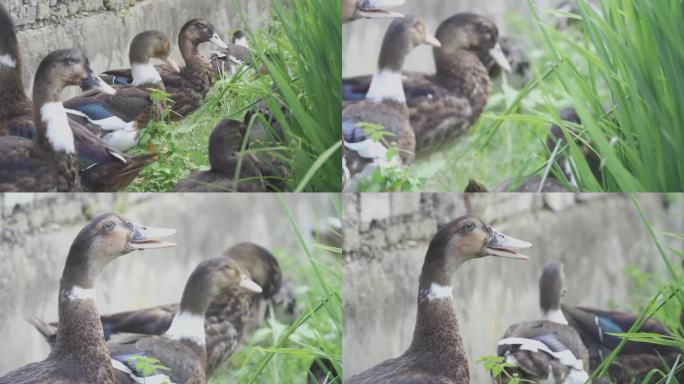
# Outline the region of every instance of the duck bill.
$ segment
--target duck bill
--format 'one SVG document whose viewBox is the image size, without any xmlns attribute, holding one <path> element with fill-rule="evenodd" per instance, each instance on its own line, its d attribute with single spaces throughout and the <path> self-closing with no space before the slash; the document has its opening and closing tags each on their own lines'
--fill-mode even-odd
<svg viewBox="0 0 684 384">
<path fill-rule="evenodd" d="M 427 34 L 425 40 L 425 44 L 427 44 L 438 48 L 442 46 L 441 42 L 435 37 L 431 35 Z"/>
<path fill-rule="evenodd" d="M 209 41 L 214 44 L 218 46 L 223 49 L 227 49 L 228 47 L 228 45 L 220 38 L 218 34 L 214 33 L 210 40 Z"/>
<path fill-rule="evenodd" d="M 508 236 L 492 229 L 492 233 L 490 241 L 486 246 L 486 252 L 493 256 L 518 259 L 527 260 L 530 258 L 516 251 L 518 250 L 532 247 L 531 243 Z"/>
<path fill-rule="evenodd" d="M 155 249 L 175 247 L 176 243 L 162 241 L 159 239 L 170 236 L 176 233 L 176 229 L 144 226 L 134 224 L 134 233 L 131 241 L 131 245 L 134 249 L 138 250 Z"/>
<path fill-rule="evenodd" d="M 180 68 L 176 61 L 174 59 L 169 56 L 163 61 L 176 72 L 180 72 Z"/>
<path fill-rule="evenodd" d="M 98 76 L 94 74 L 90 68 L 87 69 L 88 75 L 81 83 L 81 88 L 84 90 L 95 90 L 101 93 L 109 95 L 114 95 L 118 92 Z"/>
<path fill-rule="evenodd" d="M 489 53 L 497 64 L 503 69 L 508 72 L 510 72 L 511 68 L 510 64 L 506 58 L 502 49 L 498 42 L 493 48 L 489 50 Z"/>
<path fill-rule="evenodd" d="M 239 281 L 238 285 L 242 288 L 247 290 L 248 291 L 256 293 L 260 293 L 262 292 L 262 288 L 255 282 L 245 275 L 241 275 L 240 281 Z"/>
<path fill-rule="evenodd" d="M 368 18 L 402 18 L 405 16 L 400 13 L 387 10 L 384 8 L 400 6 L 404 4 L 405 0 L 362 0 L 360 3 L 358 12 L 361 17 Z"/>
</svg>

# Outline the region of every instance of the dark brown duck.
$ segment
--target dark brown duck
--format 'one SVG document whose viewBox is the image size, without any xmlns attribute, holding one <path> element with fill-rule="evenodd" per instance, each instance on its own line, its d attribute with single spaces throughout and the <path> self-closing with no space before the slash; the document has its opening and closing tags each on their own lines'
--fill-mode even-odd
<svg viewBox="0 0 684 384">
<path fill-rule="evenodd" d="M 205 327 L 205 316 L 213 299 L 228 289 L 238 287 L 258 294 L 263 290 L 241 270 L 237 262 L 227 257 L 218 257 L 203 261 L 195 269 L 187 281 L 178 310 L 169 327 L 163 335 L 131 335 L 115 341 L 110 341 L 107 345 L 112 357 L 116 383 L 137 383 L 146 381 L 159 382 L 166 380 L 171 383 L 202 384 L 206 382 L 207 357 Z M 158 358 L 160 364 L 168 368 L 167 370 L 146 374 L 136 368 L 134 357 Z"/>
<path fill-rule="evenodd" d="M 136 225 L 115 214 L 104 214 L 94 219 L 82 229 L 73 242 L 68 255 L 60 282 L 58 307 L 60 324 L 54 348 L 46 360 L 28 365 L 11 372 L 0 379 L 0 384 L 56 383 L 64 384 L 77 383 L 96 383 L 109 384 L 113 383 L 112 361 L 106 347 L 95 299 L 95 280 L 108 263 L 121 256 L 137 250 L 156 249 L 175 246 L 175 244 L 159 241 L 161 237 L 172 235 L 175 231 L 170 229 L 154 228 Z"/>
<path fill-rule="evenodd" d="M 193 172 L 187 177 L 179 182 L 173 190 L 177 192 L 226 192 L 230 191 L 249 192 L 260 192 L 265 190 L 257 160 L 248 155 L 242 156 L 240 152 L 246 130 L 245 123 L 233 120 L 224 120 L 216 126 L 210 137 L 209 144 L 209 160 L 211 168 L 209 171 L 199 171 Z M 239 179 L 235 180 L 239 172 Z"/>
<path fill-rule="evenodd" d="M 415 136 L 409 117 L 409 113 L 403 88 L 401 72 L 406 58 L 418 45 L 425 44 L 439 46 L 440 42 L 427 33 L 423 21 L 419 18 L 408 16 L 404 18 L 395 20 L 389 27 L 384 38 L 378 62 L 378 69 L 373 77 L 364 100 L 347 104 L 342 113 L 342 128 L 345 148 L 344 153 L 345 167 L 349 170 L 352 179 L 349 183 L 352 189 L 359 179 L 369 174 L 376 166 L 387 166 L 390 162 L 408 163 L 412 160 L 415 148 Z M 384 139 L 388 144 L 396 146 L 399 151 L 399 159 L 388 160 L 386 157 L 388 149 L 382 142 L 374 141 L 367 137 L 362 127 L 364 123 L 380 125 L 387 134 Z"/>
<path fill-rule="evenodd" d="M 466 261 L 490 255 L 520 259 L 528 258 L 516 252 L 517 249 L 528 248 L 531 244 L 502 234 L 493 229 L 474 216 L 462 216 L 440 228 L 430 243 L 425 258 L 419 281 L 417 318 L 411 346 L 401 356 L 386 361 L 364 372 L 350 378 L 345 383 L 352 384 L 429 383 L 452 384 L 470 384 L 468 363 L 459 332 L 458 322 L 455 315 L 451 284 L 459 267 Z"/>
</svg>

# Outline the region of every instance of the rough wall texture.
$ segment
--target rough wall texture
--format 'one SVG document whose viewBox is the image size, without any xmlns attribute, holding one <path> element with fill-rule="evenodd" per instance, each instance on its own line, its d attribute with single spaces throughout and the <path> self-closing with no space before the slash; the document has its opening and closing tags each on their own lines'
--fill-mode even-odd
<svg viewBox="0 0 684 384">
<path fill-rule="evenodd" d="M 128 52 L 130 42 L 137 33 L 147 30 L 154 29 L 167 33 L 175 41 L 179 30 L 186 21 L 192 18 L 207 18 L 216 26 L 224 39 L 228 39 L 228 31 L 237 28 L 243 28 L 238 11 L 233 7 L 234 0 L 51 0 L 0 0 L 7 3 L 10 14 L 14 17 L 19 29 L 19 40 L 23 51 L 25 84 L 28 89 L 32 83 L 35 72 L 41 60 L 49 51 L 66 48 L 81 48 L 87 53 L 95 72 L 128 66 Z M 261 16 L 266 15 L 268 0 L 239 0 L 240 7 L 249 15 L 250 24 L 259 25 Z M 176 46 L 175 54 L 182 63 Z M 74 90 L 65 94 L 72 95 Z"/>
<path fill-rule="evenodd" d="M 458 12 L 475 12 L 488 16 L 496 22 L 501 34 L 513 33 L 512 21 L 517 20 L 529 21 L 530 25 L 529 29 L 537 31 L 533 26 L 526 0 L 421 0 L 407 1 L 405 6 L 395 8 L 401 12 L 422 17 L 426 23 L 429 32 L 434 34 L 440 22 L 446 18 Z M 350 76 L 374 73 L 383 37 L 390 21 L 376 20 L 363 20 L 345 24 L 343 29 L 343 76 Z M 426 46 L 422 46 L 415 49 L 408 57 L 404 67 L 408 70 L 435 71 L 432 56 L 432 50 Z M 537 0 L 533 2 L 544 8 L 551 8 L 561 0 Z"/>
<path fill-rule="evenodd" d="M 625 266 L 635 265 L 645 271 L 663 271 L 663 265 L 629 199 L 621 195 L 557 194 L 543 196 L 534 194 L 472 195 L 465 199 L 459 194 L 440 194 L 362 195 L 346 194 L 344 198 L 344 308 L 343 371 L 346 378 L 391 357 L 401 354 L 410 343 L 415 323 L 418 278 L 427 247 L 438 226 L 467 212 L 475 213 L 504 233 L 533 243 L 534 247 L 525 253 L 532 259 L 521 261 L 491 257 L 467 262 L 457 273 L 453 286 L 456 310 L 470 365 L 472 383 L 489 383 L 483 368 L 475 363 L 478 356 L 495 354 L 496 342 L 508 326 L 516 322 L 538 318 L 538 279 L 544 264 L 553 259 L 564 263 L 568 281 L 566 303 L 626 309 L 631 283 L 624 273 Z M 668 208 L 661 195 L 638 195 L 643 207 L 656 228 L 684 231 L 684 200 Z"/>
<path fill-rule="evenodd" d="M 174 227 L 178 232 L 173 239 L 179 246 L 173 249 L 131 253 L 109 264 L 98 280 L 97 303 L 101 312 L 105 313 L 179 301 L 187 277 L 201 259 L 220 255 L 229 246 L 242 241 L 253 241 L 274 251 L 296 256 L 302 254 L 290 225 L 274 195 L 240 194 L 179 195 L 175 194 L 102 194 L 46 195 L 38 194 L 0 195 L 0 324 L 0 338 L 3 342 L 0 363 L 0 375 L 25 364 L 44 359 L 49 351 L 47 345 L 23 318 L 32 314 L 50 320 L 56 319 L 58 285 L 68 250 L 75 236 L 90 218 L 101 212 L 116 211 L 137 222 L 152 225 Z M 306 235 L 320 218 L 320 225 L 333 212 L 329 196 L 320 194 L 284 195 L 285 200 Z M 309 262 L 301 255 L 303 263 Z"/>
</svg>

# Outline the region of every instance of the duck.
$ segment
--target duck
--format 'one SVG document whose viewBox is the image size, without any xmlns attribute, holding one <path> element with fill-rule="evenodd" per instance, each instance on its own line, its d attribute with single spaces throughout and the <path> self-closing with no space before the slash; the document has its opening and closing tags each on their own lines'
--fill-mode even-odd
<svg viewBox="0 0 684 384">
<path fill-rule="evenodd" d="M 561 310 L 560 301 L 565 291 L 563 265 L 555 260 L 545 265 L 539 281 L 541 319 L 521 322 L 510 326 L 497 344 L 497 355 L 505 359 L 504 362 L 512 366 L 504 369 L 505 373 L 495 379 L 500 383 L 507 383 L 513 377 L 529 382 L 567 384 L 583 384 L 589 380 L 588 370 L 589 360 L 588 353 L 577 331 L 569 325 Z"/>
<path fill-rule="evenodd" d="M 156 154 L 148 154 L 132 157 L 111 147 L 75 120 L 69 118 L 68 122 L 74 137 L 76 151 L 78 155 L 80 188 L 86 191 L 97 192 L 117 191 L 122 189 L 133 181 L 144 167 L 156 160 Z M 11 52 L 8 57 L 12 57 L 13 68 L 0 65 L 0 82 L 3 86 L 3 95 L 12 96 L 4 106 L 0 104 L 0 116 L 7 116 L 7 118 L 0 117 L 0 136 L 17 136 L 35 140 L 37 132 L 32 111 L 34 105 L 25 93 L 21 79 L 22 68 L 20 48 L 17 42 L 15 29 L 11 18 L 4 8 L 0 5 L 0 18 L 3 22 L 0 28 L 4 28 L 3 35 L 4 40 L 0 40 L 0 49 Z M 80 87 L 98 88 L 90 92 L 99 92 L 110 93 L 115 91 L 93 76 L 93 80 L 85 81 L 80 83 Z M 35 191 L 34 186 L 21 188 Z M 11 141 L 26 141 L 15 139 L 7 139 Z M 23 182 L 32 182 L 30 177 Z"/>
<path fill-rule="evenodd" d="M 266 191 L 260 172 L 258 162 L 249 155 L 244 156 L 240 154 L 241 147 L 246 131 L 245 123 L 235 120 L 223 120 L 214 129 L 209 140 L 209 160 L 211 168 L 209 171 L 195 171 L 178 183 L 174 189 L 175 192 L 215 192 L 226 191 L 255 192 Z M 240 180 L 236 180 L 238 165 L 242 156 L 239 176 Z"/>
<path fill-rule="evenodd" d="M 413 338 L 410 346 L 401 356 L 386 361 L 345 381 L 346 384 L 354 384 L 425 383 L 460 384 L 470 384 L 468 362 L 459 331 L 452 294 L 452 282 L 459 267 L 469 260 L 490 256 L 518 259 L 529 259 L 518 251 L 532 246 L 530 243 L 505 235 L 486 224 L 478 217 L 471 215 L 464 215 L 442 226 L 430 242 L 419 279 L 417 317 Z"/>
<path fill-rule="evenodd" d="M 232 43 L 227 49 L 212 52 L 210 59 L 215 74 L 227 73 L 234 75 L 240 66 L 245 65 L 251 65 L 253 61 L 251 49 L 245 34 L 243 31 L 238 29 L 233 34 L 231 39 Z"/>
<path fill-rule="evenodd" d="M 35 78 L 33 94 L 33 117 L 32 122 L 36 135 L 35 140 L 17 136 L 0 136 L 0 191 L 5 192 L 27 191 L 32 192 L 57 191 L 79 191 L 81 187 L 79 176 L 79 160 L 73 133 L 60 97 L 63 89 L 68 86 L 78 86 L 84 81 L 92 84 L 95 89 L 104 93 L 115 94 L 115 90 L 106 84 L 91 71 L 87 57 L 78 49 L 53 51 L 40 62 Z"/>
<path fill-rule="evenodd" d="M 136 35 L 130 45 L 129 56 L 133 79 L 131 85 L 113 85 L 117 91 L 117 95 L 106 95 L 88 92 L 63 102 L 71 119 L 76 121 L 99 135 L 105 143 L 120 151 L 125 152 L 137 145 L 140 131 L 151 120 L 155 120 L 161 117 L 161 106 L 154 103 L 150 96 L 152 90 L 165 90 L 160 74 L 150 61 L 155 58 L 165 61 L 168 66 L 176 72 L 181 71 L 171 56 L 171 42 L 167 35 L 159 31 L 149 30 Z"/>
<path fill-rule="evenodd" d="M 205 322 L 207 363 L 205 371 L 209 377 L 234 353 L 244 336 L 249 334 L 265 320 L 266 309 L 270 304 L 277 309 L 276 313 L 287 317 L 296 315 L 296 299 L 284 278 L 278 260 L 265 248 L 252 242 L 243 242 L 232 246 L 223 253 L 224 256 L 235 261 L 246 275 L 262 288 L 262 292 L 258 296 L 237 288 L 225 290 L 222 294 L 214 298 L 207 312 Z M 114 340 L 127 334 L 162 335 L 169 329 L 174 315 L 178 312 L 179 304 L 171 304 L 100 316 L 106 340 Z M 48 323 L 35 317 L 27 319 L 43 336 L 50 345 L 54 347 L 58 323 Z"/>
<path fill-rule="evenodd" d="M 399 6 L 404 4 L 405 0 L 342 0 L 342 19 L 344 23 L 363 18 L 401 18 L 405 16 L 400 13 L 389 11 L 385 8 Z"/>
<path fill-rule="evenodd" d="M 411 162 L 415 148 L 416 140 L 409 116 L 409 110 L 406 104 L 406 96 L 402 87 L 401 71 L 406 58 L 414 48 L 422 44 L 426 44 L 438 47 L 442 44 L 434 37 L 427 33 L 424 22 L 419 17 L 408 16 L 391 22 L 384 37 L 376 71 L 364 100 L 347 104 L 342 110 L 342 127 L 344 143 L 344 161 L 351 175 L 351 179 L 347 184 L 352 186 L 378 166 L 385 166 L 392 163 L 407 164 Z M 379 125 L 387 135 L 382 140 L 396 147 L 399 152 L 399 158 L 387 159 L 388 148 L 384 143 L 367 136 L 362 126 L 369 123 Z"/>
<path fill-rule="evenodd" d="M 14 23 L 4 5 L 0 3 L 0 89 L 3 89 L 0 93 L 0 136 L 18 136 L 33 139 L 37 136 L 32 120 L 33 108 L 32 104 L 25 94 L 22 76 L 22 57 Z"/>
<path fill-rule="evenodd" d="M 179 72 L 168 66 L 162 65 L 156 66 L 166 90 L 170 94 L 173 101 L 173 118 L 178 119 L 184 117 L 200 107 L 204 97 L 211 87 L 215 79 L 215 75 L 210 59 L 198 51 L 199 44 L 210 42 L 222 49 L 227 49 L 228 45 L 223 41 L 215 31 L 216 29 L 211 22 L 205 19 L 191 19 L 183 25 L 178 36 L 178 43 L 185 65 Z M 131 69 L 108 70 L 104 74 L 113 77 L 115 82 L 119 83 L 130 84 L 133 80 Z"/>
<path fill-rule="evenodd" d="M 568 146 L 568 142 L 560 126 L 553 124 L 548 131 L 546 142 L 546 152 L 548 157 L 559 147 L 555 161 L 560 175 L 550 172 L 542 182 L 542 175 L 534 175 L 520 182 L 512 191 L 517 192 L 563 192 L 574 191 L 578 189 L 577 175 L 573 170 L 572 162 L 564 148 Z M 602 166 L 600 157 L 592 147 L 590 141 L 583 139 L 576 129 L 570 128 L 567 133 L 575 137 L 575 142 L 586 161 L 596 180 L 602 180 Z M 574 108 L 563 108 L 559 112 L 560 119 L 565 121 L 580 125 L 581 121 Z M 514 186 L 513 180 L 508 180 L 501 183 L 494 188 L 494 192 L 507 192 Z"/>
<path fill-rule="evenodd" d="M 111 357 L 106 345 L 95 299 L 95 281 L 108 263 L 124 255 L 139 251 L 175 247 L 174 243 L 160 240 L 174 234 L 175 230 L 168 228 L 156 228 L 135 224 L 122 216 L 110 213 L 96 216 L 80 231 L 74 240 L 68 253 L 59 286 L 58 308 L 60 324 L 54 349 L 46 359 L 17 369 L 0 378 L 0 384 L 59 383 L 96 383 L 109 384 L 114 383 Z"/>
<path fill-rule="evenodd" d="M 201 384 L 206 383 L 206 371 L 207 357 L 205 327 L 205 317 L 213 299 L 226 290 L 237 287 L 253 293 L 261 293 L 262 289 L 241 270 L 237 262 L 227 257 L 217 257 L 202 261 L 194 270 L 187 281 L 178 309 L 168 329 L 161 335 L 131 335 L 117 341 L 111 340 L 106 344 L 111 355 L 117 383 L 160 382 L 164 380 L 175 383 Z M 167 370 L 152 372 L 151 375 L 136 367 L 136 358 L 156 358 Z"/>
<path fill-rule="evenodd" d="M 507 71 L 512 70 L 498 42 L 498 28 L 490 18 L 474 13 L 458 13 L 443 21 L 437 29 L 436 38 L 442 45 L 432 48 L 437 73 L 432 75 L 416 72 L 404 72 L 399 77 L 410 113 L 410 121 L 415 133 L 415 154 L 430 153 L 461 134 L 478 119 L 486 104 L 492 85 L 487 69 L 479 57 L 487 54 L 502 68 Z M 370 91 L 370 81 L 368 75 L 343 80 L 343 100 L 354 100 Z"/>
<path fill-rule="evenodd" d="M 340 382 L 340 377 L 331 360 L 327 358 L 316 358 L 311 364 L 307 373 L 307 384 L 331 384 Z"/>
</svg>

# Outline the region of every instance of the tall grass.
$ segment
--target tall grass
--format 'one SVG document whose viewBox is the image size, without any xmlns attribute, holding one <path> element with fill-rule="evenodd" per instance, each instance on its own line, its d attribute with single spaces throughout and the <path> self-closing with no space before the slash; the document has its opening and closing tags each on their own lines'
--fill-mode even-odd
<svg viewBox="0 0 684 384">
<path fill-rule="evenodd" d="M 289 283 L 296 295 L 298 309 L 302 311 L 300 315 L 290 323 L 285 323 L 270 315 L 267 325 L 254 333 L 246 346 L 232 356 L 229 365 L 225 371 L 216 375 L 210 382 L 218 384 L 227 382 L 240 384 L 265 383 L 307 383 L 309 368 L 315 359 L 325 359 L 331 362 L 337 377 L 341 377 L 342 331 L 342 301 L 341 297 L 342 275 L 340 249 L 326 245 L 306 241 L 301 229 L 283 199 L 278 196 L 284 213 L 290 221 L 293 236 L 297 239 L 306 262 L 301 264 L 302 257 L 295 258 L 290 256 L 277 254 Z M 331 196 L 339 213 L 339 196 Z M 326 218 L 314 218 L 322 222 Z M 328 381 L 332 384 L 339 381 Z"/>
<path fill-rule="evenodd" d="M 192 169 L 208 170 L 207 144 L 209 135 L 217 123 L 224 118 L 243 120 L 247 112 L 258 111 L 248 122 L 250 132 L 254 132 L 257 122 L 268 132 L 283 132 L 273 140 L 262 141 L 247 137 L 243 145 L 242 155 L 256 155 L 266 163 L 273 166 L 276 176 L 265 180 L 268 185 L 281 185 L 282 191 L 326 191 L 335 192 L 341 190 L 341 137 L 339 130 L 341 95 L 340 85 L 341 67 L 340 4 L 324 0 L 293 0 L 284 5 L 282 1 L 271 0 L 269 19 L 247 14 L 234 2 L 235 9 L 239 10 L 254 54 L 255 63 L 250 69 L 244 68 L 232 77 L 223 77 L 217 81 L 200 109 L 180 122 L 153 122 L 146 129 L 154 149 L 160 153 L 159 161 L 144 170 L 128 191 L 165 191 L 170 189 Z M 146 141 L 131 153 L 145 152 L 149 149 Z M 268 76 L 256 76 L 259 67 L 265 68 Z"/>
<path fill-rule="evenodd" d="M 570 39 L 567 35 L 541 22 L 536 6 L 529 0 L 529 6 L 543 34 L 548 49 L 555 59 L 556 67 L 552 75 L 566 93 L 569 104 L 576 109 L 582 121 L 581 127 L 559 121 L 557 116 L 550 117 L 563 127 L 565 137 L 570 139 L 569 129 L 579 130 L 586 141 L 602 159 L 602 176 L 598 181 L 574 139 L 567 148 L 580 191 L 684 191 L 684 164 L 681 160 L 680 150 L 684 142 L 684 111 L 681 101 L 684 96 L 684 79 L 681 72 L 684 66 L 684 4 L 681 0 L 651 1 L 620 0 L 600 1 L 602 12 L 596 12 L 583 0 L 576 0 L 582 19 L 583 41 L 578 43 Z M 585 63 L 584 69 L 575 65 L 569 56 L 581 57 Z M 610 113 L 606 114 L 603 106 L 605 102 L 610 106 Z M 560 50 L 560 42 L 565 43 L 566 49 Z"/>
</svg>

